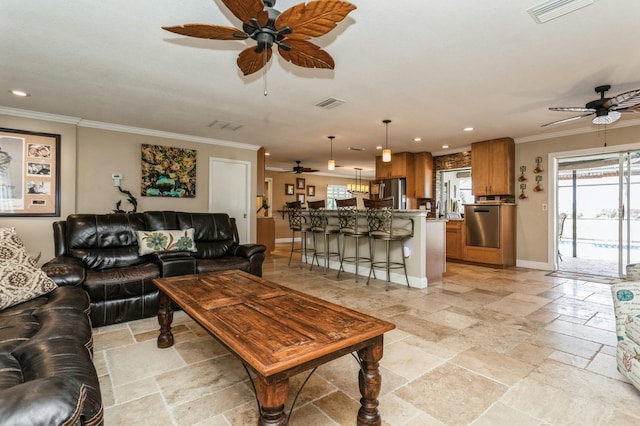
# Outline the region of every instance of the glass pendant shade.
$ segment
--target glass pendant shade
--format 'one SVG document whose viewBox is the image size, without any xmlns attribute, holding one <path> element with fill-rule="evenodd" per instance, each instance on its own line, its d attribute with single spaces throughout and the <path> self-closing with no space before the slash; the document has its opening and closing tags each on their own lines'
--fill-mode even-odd
<svg viewBox="0 0 640 426">
<path fill-rule="evenodd" d="M 392 154 L 391 151 L 388 147 L 388 124 L 392 121 L 387 119 L 386 119 L 382 121 L 385 124 L 386 128 L 385 148 L 382 152 L 382 161 L 385 162 L 391 162 L 391 158 Z"/>
<path fill-rule="evenodd" d="M 328 137 L 330 140 L 331 147 L 331 151 L 330 160 L 328 160 L 327 167 L 329 171 L 331 171 L 335 170 L 335 160 L 333 160 L 332 154 L 332 150 L 333 138 L 334 140 L 335 136 L 328 136 Z"/>
</svg>

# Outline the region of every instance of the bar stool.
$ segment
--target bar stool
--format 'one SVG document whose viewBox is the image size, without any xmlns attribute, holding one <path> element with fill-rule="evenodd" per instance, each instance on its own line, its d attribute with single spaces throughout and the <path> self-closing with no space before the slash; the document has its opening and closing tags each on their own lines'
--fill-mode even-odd
<svg viewBox="0 0 640 426">
<path fill-rule="evenodd" d="M 314 253 L 311 264 L 312 271 L 314 259 L 319 266 L 318 256 L 322 256 L 324 259 L 323 274 L 329 266 L 329 261 L 330 257 L 336 257 L 340 258 L 339 247 L 339 237 L 340 229 L 338 225 L 329 223 L 325 208 L 325 200 L 309 202 L 308 201 L 311 229 L 313 234 L 314 248 Z M 318 234 L 323 236 L 323 251 L 319 253 L 317 239 Z M 330 251 L 331 236 L 335 236 L 336 248 L 335 252 Z"/>
<path fill-rule="evenodd" d="M 359 220 L 357 212 L 357 197 L 346 199 L 336 199 L 336 203 L 337 207 L 340 230 L 343 240 L 340 266 L 337 277 L 340 278 L 340 273 L 344 271 L 343 266 L 344 262 L 355 264 L 355 281 L 358 282 L 358 271 L 360 260 L 371 264 L 371 246 L 370 242 L 368 243 L 369 249 L 369 257 L 360 257 L 359 252 L 360 238 L 364 238 L 369 239 L 369 230 L 366 224 L 359 224 Z M 345 256 L 346 242 L 347 238 L 353 238 L 355 241 L 355 256 Z M 364 218 L 360 218 L 360 222 L 365 222 Z"/>
<path fill-rule="evenodd" d="M 306 217 L 302 214 L 300 201 L 286 202 L 286 209 L 289 221 L 289 227 L 292 232 L 292 238 L 290 256 L 288 265 L 290 265 L 293 253 L 296 252 L 300 252 L 301 256 L 300 261 L 302 262 L 304 256 L 304 262 L 307 263 L 307 253 L 315 251 L 312 249 L 307 247 L 307 233 L 310 232 L 311 227 L 309 223 L 307 223 Z M 299 232 L 301 236 L 301 243 L 299 247 L 295 249 L 295 238 L 296 232 Z"/>
<path fill-rule="evenodd" d="M 379 199 L 364 199 L 367 221 L 372 248 L 371 251 L 372 265 L 367 282 L 368 284 L 372 271 L 375 279 L 374 267 L 384 267 L 386 271 L 386 285 L 385 290 L 388 290 L 390 279 L 390 269 L 403 268 L 408 287 L 410 287 L 406 268 L 406 264 L 404 254 L 404 242 L 413 236 L 414 228 L 414 224 L 413 219 L 409 218 L 405 219 L 397 218 L 394 219 L 393 206 L 393 197 Z M 375 262 L 376 241 L 384 241 L 386 248 L 386 260 Z M 402 258 L 402 262 L 390 260 L 391 242 L 396 242 L 400 243 L 400 251 Z M 400 227 L 394 227 L 394 220 L 400 220 L 411 224 L 411 229 Z"/>
</svg>

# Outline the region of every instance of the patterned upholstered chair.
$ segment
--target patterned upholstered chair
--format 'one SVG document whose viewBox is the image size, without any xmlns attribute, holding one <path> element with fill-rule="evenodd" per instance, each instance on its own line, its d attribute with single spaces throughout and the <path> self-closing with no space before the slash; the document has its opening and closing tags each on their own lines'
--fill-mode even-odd
<svg viewBox="0 0 640 426">
<path fill-rule="evenodd" d="M 618 371 L 627 377 L 636 388 L 640 389 L 640 281 L 626 281 L 615 284 L 611 286 L 616 322 L 616 331 L 618 342 L 616 353 Z"/>
</svg>

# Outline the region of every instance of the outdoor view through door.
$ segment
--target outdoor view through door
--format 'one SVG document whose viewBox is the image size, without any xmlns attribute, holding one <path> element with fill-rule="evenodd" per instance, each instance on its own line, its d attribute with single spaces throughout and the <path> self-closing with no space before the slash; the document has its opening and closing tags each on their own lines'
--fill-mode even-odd
<svg viewBox="0 0 640 426">
<path fill-rule="evenodd" d="M 627 264 L 640 263 L 640 150 L 565 158 L 558 159 L 557 191 L 558 270 L 613 277 L 624 277 Z"/>
</svg>

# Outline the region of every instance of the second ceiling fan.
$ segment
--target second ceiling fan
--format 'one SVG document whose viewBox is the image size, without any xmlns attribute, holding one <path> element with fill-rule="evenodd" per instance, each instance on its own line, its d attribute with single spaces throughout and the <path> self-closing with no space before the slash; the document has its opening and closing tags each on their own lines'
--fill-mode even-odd
<svg viewBox="0 0 640 426">
<path fill-rule="evenodd" d="M 640 112 L 640 89 L 629 91 L 610 98 L 605 97 L 605 93 L 612 87 L 609 85 L 603 85 L 595 88 L 595 92 L 600 94 L 600 98 L 587 103 L 584 107 L 550 107 L 549 110 L 555 111 L 578 112 L 583 112 L 584 114 L 548 123 L 542 125 L 542 127 L 564 123 L 595 115 L 592 120 L 593 124 L 610 124 L 616 121 L 620 118 L 622 113 L 635 112 Z"/>
</svg>

